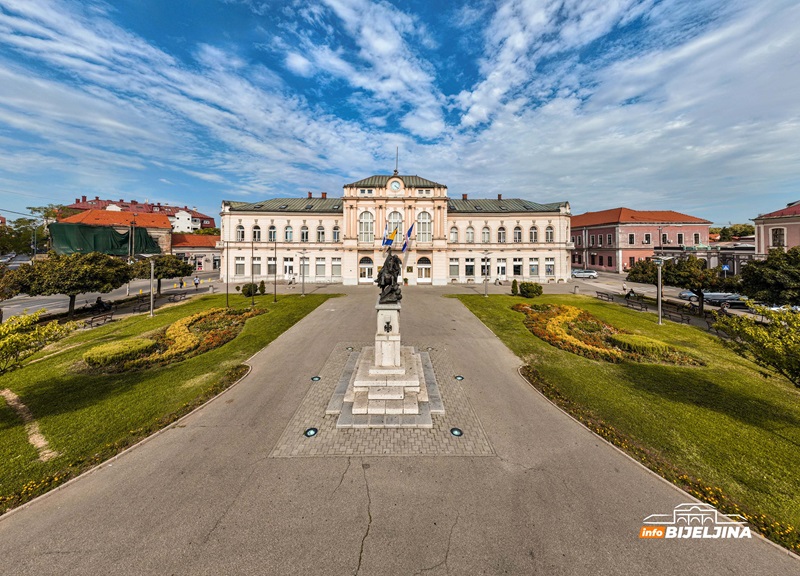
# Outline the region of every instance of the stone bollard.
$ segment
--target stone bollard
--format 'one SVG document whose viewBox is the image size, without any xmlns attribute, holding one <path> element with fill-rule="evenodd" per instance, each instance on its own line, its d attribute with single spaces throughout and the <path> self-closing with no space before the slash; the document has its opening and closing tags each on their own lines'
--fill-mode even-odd
<svg viewBox="0 0 800 576">
<path fill-rule="evenodd" d="M 209 284 L 209 293 L 214 293 L 214 288 L 213 284 Z"/>
<path fill-rule="evenodd" d="M 579 294 L 580 290 L 579 286 L 577 284 L 575 287 L 574 285 L 573 292 L 575 294 Z"/>
</svg>

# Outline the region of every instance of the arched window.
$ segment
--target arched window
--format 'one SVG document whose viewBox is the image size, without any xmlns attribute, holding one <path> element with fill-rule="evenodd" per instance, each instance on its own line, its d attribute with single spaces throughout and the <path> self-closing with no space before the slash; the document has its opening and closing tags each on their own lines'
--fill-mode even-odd
<svg viewBox="0 0 800 576">
<path fill-rule="evenodd" d="M 261 231 L 260 226 L 256 225 L 253 227 L 252 234 L 252 238 L 254 242 L 260 242 L 261 240 Z"/>
<path fill-rule="evenodd" d="M 301 227 L 301 236 L 300 241 L 303 242 L 308 242 L 309 240 L 309 232 L 308 227 L 304 225 L 304 226 Z"/>
<path fill-rule="evenodd" d="M 466 242 L 469 243 L 474 243 L 474 228 L 471 226 L 469 226 L 466 231 Z"/>
<path fill-rule="evenodd" d="M 554 230 L 552 226 L 548 226 L 546 227 L 545 238 L 545 242 L 550 243 L 554 242 Z"/>
<path fill-rule="evenodd" d="M 395 242 L 399 241 L 402 237 L 403 233 L 403 217 L 401 213 L 397 211 L 392 211 L 388 216 L 388 231 L 390 235 L 394 230 L 398 230 L 395 236 Z"/>
<path fill-rule="evenodd" d="M 488 226 L 482 228 L 482 243 L 489 243 L 490 241 L 490 230 Z"/>
<path fill-rule="evenodd" d="M 293 241 L 293 230 L 291 226 L 286 226 L 285 231 L 285 242 L 289 242 Z"/>
<path fill-rule="evenodd" d="M 359 216 L 359 233 L 358 242 L 374 242 L 374 217 L 370 212 L 364 211 Z"/>
<path fill-rule="evenodd" d="M 418 214 L 416 240 L 421 243 L 428 243 L 432 241 L 431 217 L 430 213 L 423 211 Z"/>
<path fill-rule="evenodd" d="M 497 242 L 500 243 L 505 243 L 506 241 L 506 231 L 504 227 L 499 227 L 497 233 Z"/>
<path fill-rule="evenodd" d="M 538 229 L 536 226 L 532 226 L 529 231 L 529 241 L 532 243 L 537 243 L 538 241 Z"/>
<path fill-rule="evenodd" d="M 458 243 L 458 228 L 454 226 L 450 228 L 450 236 L 449 241 L 452 243 Z"/>
<path fill-rule="evenodd" d="M 513 242 L 516 243 L 521 243 L 522 241 L 522 232 L 521 228 L 518 226 L 514 228 L 513 235 Z"/>
<path fill-rule="evenodd" d="M 333 229 L 333 236 L 332 241 L 335 242 L 339 242 L 340 240 L 340 230 L 339 226 L 334 226 Z"/>
<path fill-rule="evenodd" d="M 325 241 L 325 231 L 324 227 L 320 225 L 320 226 L 317 227 L 317 242 L 322 243 L 326 242 Z"/>
<path fill-rule="evenodd" d="M 245 231 L 243 226 L 239 224 L 236 228 L 236 241 L 241 242 L 243 242 L 245 238 Z"/>
<path fill-rule="evenodd" d="M 268 241 L 271 242 L 276 242 L 276 227 L 273 225 L 271 225 L 268 230 Z"/>
</svg>

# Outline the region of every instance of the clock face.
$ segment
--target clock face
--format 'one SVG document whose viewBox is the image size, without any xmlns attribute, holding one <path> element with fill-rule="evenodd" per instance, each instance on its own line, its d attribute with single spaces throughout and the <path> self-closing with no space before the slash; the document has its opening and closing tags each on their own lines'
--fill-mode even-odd
<svg viewBox="0 0 800 576">
<path fill-rule="evenodd" d="M 396 191 L 400 189 L 400 183 L 397 181 L 393 181 L 391 184 L 391 188 Z"/>
</svg>

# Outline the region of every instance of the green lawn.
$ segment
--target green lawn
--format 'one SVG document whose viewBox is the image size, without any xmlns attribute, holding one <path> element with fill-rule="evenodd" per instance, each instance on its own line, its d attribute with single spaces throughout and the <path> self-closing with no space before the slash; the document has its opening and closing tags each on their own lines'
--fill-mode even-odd
<svg viewBox="0 0 800 576">
<path fill-rule="evenodd" d="M 769 537 L 799 552 L 800 539 L 793 527 L 800 526 L 800 392 L 784 379 L 764 376 L 756 366 L 730 352 L 717 337 L 699 329 L 667 322 L 658 327 L 655 314 L 641 313 L 583 296 L 545 296 L 533 300 L 504 296 L 485 297 L 466 295 L 457 297 L 538 374 L 537 387 L 571 413 L 670 480 L 727 511 L 734 512 L 737 505 Z M 707 366 L 692 367 L 631 363 L 612 364 L 589 359 L 557 349 L 532 335 L 523 324 L 524 315 L 510 309 L 518 302 L 568 304 L 582 308 L 615 327 L 664 341 L 703 359 Z M 771 519 L 779 521 L 780 525 L 770 528 Z M 770 518 L 754 517 L 763 513 Z"/>
<path fill-rule="evenodd" d="M 239 336 L 219 348 L 180 362 L 156 369 L 109 375 L 83 373 L 74 369 L 85 351 L 98 344 L 148 333 L 204 309 L 225 306 L 225 295 L 208 295 L 157 312 L 152 319 L 145 313 L 90 330 L 82 330 L 37 354 L 21 369 L 0 376 L 0 389 L 10 388 L 32 412 L 51 447 L 62 455 L 48 462 L 39 462 L 36 450 L 28 442 L 24 426 L 16 414 L 0 398 L 0 513 L 58 484 L 116 453 L 181 416 L 228 386 L 244 372 L 242 363 L 331 296 L 312 294 L 304 297 L 283 295 L 273 304 L 271 296 L 256 298 L 256 306 L 269 312 L 248 320 Z M 236 295 L 230 298 L 234 307 L 245 308 L 251 300 Z"/>
</svg>

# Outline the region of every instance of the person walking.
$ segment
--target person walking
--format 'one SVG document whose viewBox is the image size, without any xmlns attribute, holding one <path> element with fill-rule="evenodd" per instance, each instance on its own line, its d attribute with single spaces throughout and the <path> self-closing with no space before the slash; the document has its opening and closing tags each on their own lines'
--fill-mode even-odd
<svg viewBox="0 0 800 576">
<path fill-rule="evenodd" d="M 184 281 L 184 280 L 181 276 L 179 285 L 180 289 L 183 289 L 185 284 Z"/>
<path fill-rule="evenodd" d="M 196 275 L 194 278 L 193 282 L 194 282 L 195 289 L 198 290 L 199 285 L 200 281 L 199 277 Z"/>
<path fill-rule="evenodd" d="M 622 285 L 623 290 L 623 294 L 627 294 L 627 286 L 625 282 L 623 282 Z"/>
</svg>

